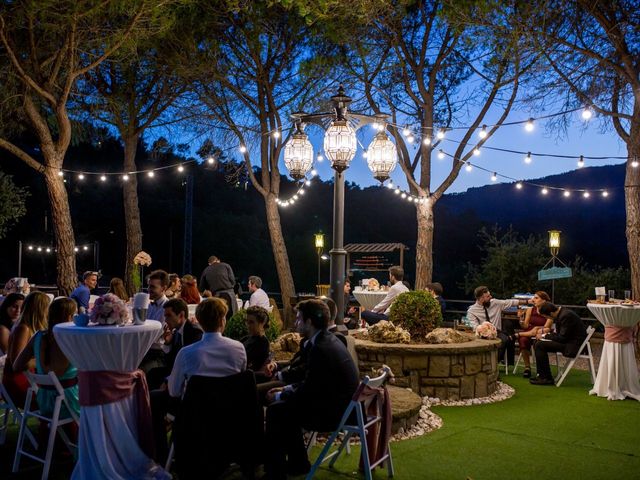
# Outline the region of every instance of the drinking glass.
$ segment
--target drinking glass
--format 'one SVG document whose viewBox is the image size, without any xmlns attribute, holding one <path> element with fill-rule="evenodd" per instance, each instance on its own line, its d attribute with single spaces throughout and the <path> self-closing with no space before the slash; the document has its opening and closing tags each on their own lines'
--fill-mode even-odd
<svg viewBox="0 0 640 480">
<path fill-rule="evenodd" d="M 631 290 L 625 290 L 624 293 L 624 299 L 626 300 L 630 300 L 631 298 Z"/>
<path fill-rule="evenodd" d="M 614 299 L 615 297 L 615 290 L 608 290 L 608 294 L 609 298 L 610 301 Z"/>
</svg>

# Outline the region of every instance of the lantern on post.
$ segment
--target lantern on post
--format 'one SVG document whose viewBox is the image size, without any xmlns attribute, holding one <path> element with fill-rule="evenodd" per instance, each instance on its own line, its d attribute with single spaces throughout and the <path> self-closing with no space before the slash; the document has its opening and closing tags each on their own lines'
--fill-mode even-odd
<svg viewBox="0 0 640 480">
<path fill-rule="evenodd" d="M 555 230 L 548 231 L 549 235 L 549 246 L 552 257 L 556 257 L 559 251 L 560 245 L 560 237 L 561 231 Z"/>
</svg>

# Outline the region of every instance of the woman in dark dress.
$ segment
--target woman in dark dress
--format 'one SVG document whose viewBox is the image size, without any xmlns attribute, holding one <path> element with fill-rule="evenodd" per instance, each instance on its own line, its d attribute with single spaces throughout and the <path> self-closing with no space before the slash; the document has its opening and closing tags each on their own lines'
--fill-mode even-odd
<svg viewBox="0 0 640 480">
<path fill-rule="evenodd" d="M 524 360 L 525 367 L 523 377 L 530 378 L 531 374 L 530 359 L 530 350 L 532 339 L 537 335 L 539 328 L 550 328 L 553 322 L 553 320 L 544 317 L 538 313 L 538 308 L 544 303 L 551 300 L 549 295 L 543 291 L 539 291 L 534 294 L 532 301 L 534 306 L 526 310 L 524 321 L 521 322 L 521 327 L 523 330 L 515 334 L 519 344 L 520 351 Z"/>
<path fill-rule="evenodd" d="M 269 321 L 269 315 L 266 309 L 256 306 L 247 308 L 245 323 L 249 334 L 240 340 L 245 348 L 247 356 L 247 369 L 250 369 L 257 373 L 263 372 L 265 366 L 269 360 L 270 346 L 269 342 L 265 335 L 265 330 Z"/>
</svg>

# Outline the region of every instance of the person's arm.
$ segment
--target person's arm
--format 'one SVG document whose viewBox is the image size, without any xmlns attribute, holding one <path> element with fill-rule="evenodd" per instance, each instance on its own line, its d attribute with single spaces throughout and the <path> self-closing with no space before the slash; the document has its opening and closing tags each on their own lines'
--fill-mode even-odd
<svg viewBox="0 0 640 480">
<path fill-rule="evenodd" d="M 199 284 L 199 288 L 201 292 L 204 292 L 209 289 L 209 285 L 207 281 L 206 274 L 206 267 L 205 269 L 201 275 Z"/>
<path fill-rule="evenodd" d="M 383 312 L 390 306 L 394 299 L 396 295 L 395 291 L 389 290 L 385 297 L 371 310 L 374 312 Z"/>
<path fill-rule="evenodd" d="M 230 287 L 232 290 L 236 283 L 234 274 L 232 269 L 230 265 L 227 266 L 228 270 L 228 276 L 230 284 Z"/>
<path fill-rule="evenodd" d="M 525 329 L 529 327 L 531 315 L 532 313 L 532 308 L 528 308 L 525 313 L 525 318 L 523 324 L 523 328 L 525 328 Z"/>
<path fill-rule="evenodd" d="M 175 397 L 181 397 L 184 385 L 185 379 L 184 359 L 183 352 L 182 348 L 178 353 L 176 357 L 172 371 L 167 380 L 168 391 L 170 396 Z"/>
<path fill-rule="evenodd" d="M 4 326 L 0 326 L 0 351 L 6 354 L 8 351 L 8 343 L 10 334 L 10 330 L 6 327 Z"/>
<path fill-rule="evenodd" d="M 26 370 L 30 367 L 29 363 L 34 357 L 34 353 L 33 346 L 35 334 L 28 342 L 22 350 L 14 361 L 12 367 L 14 372 L 21 372 Z"/>
<path fill-rule="evenodd" d="M 31 333 L 29 329 L 24 325 L 18 325 L 15 329 L 14 333 L 14 337 L 8 349 L 6 361 L 14 363 L 18 356 L 26 346 L 28 344 L 31 337 Z"/>
</svg>

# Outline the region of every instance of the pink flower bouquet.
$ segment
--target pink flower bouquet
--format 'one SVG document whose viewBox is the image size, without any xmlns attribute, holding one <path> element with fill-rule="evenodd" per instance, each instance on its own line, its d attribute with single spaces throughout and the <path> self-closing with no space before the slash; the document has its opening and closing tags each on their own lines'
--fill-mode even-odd
<svg viewBox="0 0 640 480">
<path fill-rule="evenodd" d="M 124 325 L 129 319 L 129 314 L 125 302 L 115 295 L 110 293 L 107 293 L 96 300 L 90 315 L 91 321 L 103 325 Z"/>
<path fill-rule="evenodd" d="M 475 332 L 477 337 L 485 339 L 493 339 L 497 338 L 497 331 L 495 327 L 492 323 L 488 322 L 483 322 L 482 324 L 478 325 Z"/>
</svg>

